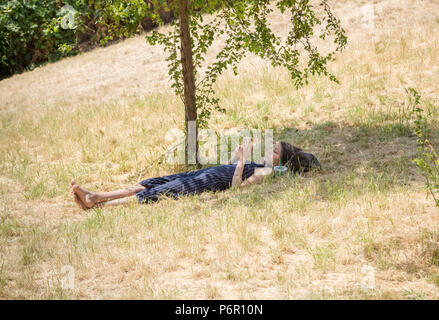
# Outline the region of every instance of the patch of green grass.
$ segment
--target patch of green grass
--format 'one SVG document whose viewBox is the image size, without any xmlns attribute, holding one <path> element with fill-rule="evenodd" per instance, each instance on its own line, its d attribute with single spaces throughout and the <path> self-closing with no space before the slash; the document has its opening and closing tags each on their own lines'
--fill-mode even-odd
<svg viewBox="0 0 439 320">
<path fill-rule="evenodd" d="M 329 133 L 333 132 L 335 129 L 339 128 L 339 125 L 336 123 L 332 121 L 326 121 L 324 122 L 315 124 L 312 128 L 312 130 L 321 131 L 325 131 L 323 132 Z"/>
<path fill-rule="evenodd" d="M 312 192 L 309 186 L 305 184 L 300 185 L 302 184 L 298 181 L 295 186 L 285 192 L 284 199 L 287 205 L 290 209 L 292 211 L 299 213 L 304 211 L 313 204 L 314 196 L 313 198 Z"/>
<path fill-rule="evenodd" d="M 46 194 L 47 190 L 47 186 L 45 181 L 43 180 L 39 180 L 41 181 L 36 181 L 30 185 L 29 189 L 24 193 L 24 196 L 26 200 L 31 200 L 38 199 L 42 197 Z"/>
<path fill-rule="evenodd" d="M 54 288 L 55 289 L 50 290 L 45 298 L 49 300 L 68 300 L 72 299 L 72 296 L 69 290 L 63 290 L 60 285 L 59 285 Z"/>
<path fill-rule="evenodd" d="M 9 213 L 5 212 L 0 215 L 0 237 L 10 237 L 19 236 L 21 233 L 21 224 Z"/>
<path fill-rule="evenodd" d="M 31 227 L 24 230 L 22 239 L 23 245 L 21 249 L 21 261 L 24 266 L 28 266 L 34 264 L 34 263 L 43 261 L 48 258 L 52 257 L 52 247 L 47 245 L 53 239 L 54 235 L 47 226 L 43 226 L 41 227 Z"/>
<path fill-rule="evenodd" d="M 3 257 L 1 253 L 0 254 L 0 292 L 2 291 L 6 284 L 6 277 L 4 273 L 4 268 L 5 262 Z"/>
<path fill-rule="evenodd" d="M 220 291 L 217 286 L 210 285 L 208 282 L 206 285 L 205 291 L 205 295 L 206 299 L 219 299 L 221 296 Z"/>
<path fill-rule="evenodd" d="M 337 296 L 335 290 L 328 288 L 323 288 L 315 290 L 310 290 L 310 292 L 306 295 L 305 299 L 310 300 L 328 300 L 335 299 Z"/>
<path fill-rule="evenodd" d="M 309 248 L 309 251 L 312 256 L 314 262 L 314 266 L 319 269 L 323 271 L 330 270 L 328 269 L 333 269 L 335 266 L 335 255 L 333 250 L 334 249 L 329 246 L 316 246 L 312 248 Z"/>
<path fill-rule="evenodd" d="M 343 204 L 350 200 L 354 199 L 369 193 L 370 194 L 389 191 L 395 187 L 399 187 L 399 181 L 397 176 L 392 172 L 380 171 L 369 169 L 365 172 L 360 173 L 354 168 L 346 172 L 343 172 L 330 179 L 321 180 L 317 186 L 316 197 L 336 203 Z"/>
<path fill-rule="evenodd" d="M 87 219 L 84 224 L 85 228 L 90 231 L 93 230 L 97 231 L 102 229 L 104 226 L 108 227 L 110 221 L 109 215 L 104 215 L 102 211 L 102 209 L 94 209 L 90 216 Z"/>
<path fill-rule="evenodd" d="M 26 266 L 33 264 L 38 258 L 38 248 L 34 246 L 30 246 L 24 248 L 23 247 L 21 260 L 23 265 Z"/>
<path fill-rule="evenodd" d="M 427 259 L 429 266 L 439 267 L 439 230 L 433 230 L 431 231 L 425 231 L 421 232 L 420 239 L 420 243 L 422 248 L 423 254 Z"/>
<path fill-rule="evenodd" d="M 375 265 L 382 270 L 386 270 L 397 264 L 397 253 L 401 248 L 402 244 L 399 238 L 393 238 L 385 241 L 379 242 L 373 240 L 366 243 L 363 247 L 363 253 L 366 259 L 371 262 Z"/>
<path fill-rule="evenodd" d="M 403 290 L 403 291 L 402 295 L 406 298 L 412 300 L 424 300 L 426 299 L 426 295 L 425 293 L 420 291 L 416 291 L 412 289 L 408 289 L 410 290 Z"/>
<path fill-rule="evenodd" d="M 429 281 L 430 282 L 438 287 L 439 287 L 439 272 L 435 273 L 433 273 L 428 276 L 427 277 L 427 278 Z"/>
</svg>

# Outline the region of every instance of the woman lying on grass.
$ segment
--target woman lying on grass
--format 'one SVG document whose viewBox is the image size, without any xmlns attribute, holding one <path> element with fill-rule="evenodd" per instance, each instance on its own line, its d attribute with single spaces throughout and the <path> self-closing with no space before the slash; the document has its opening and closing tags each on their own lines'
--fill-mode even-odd
<svg viewBox="0 0 439 320">
<path fill-rule="evenodd" d="M 81 187 L 72 179 L 71 186 L 75 202 L 84 210 L 97 207 L 126 204 L 134 200 L 144 203 L 157 201 L 161 195 L 171 196 L 176 199 L 180 196 L 201 193 L 205 191 L 221 191 L 233 187 L 242 187 L 263 182 L 265 176 L 271 174 L 273 166 L 279 162 L 293 172 L 306 171 L 315 166 L 320 166 L 315 156 L 283 141 L 276 144 L 273 149 L 272 160 L 268 154 L 265 159 L 265 164 L 259 164 L 252 162 L 245 163 L 251 152 L 251 144 L 248 138 L 244 143 L 237 148 L 235 153 L 228 165 L 210 167 L 199 170 L 143 180 L 137 185 L 120 190 L 108 192 L 91 192 Z"/>
</svg>

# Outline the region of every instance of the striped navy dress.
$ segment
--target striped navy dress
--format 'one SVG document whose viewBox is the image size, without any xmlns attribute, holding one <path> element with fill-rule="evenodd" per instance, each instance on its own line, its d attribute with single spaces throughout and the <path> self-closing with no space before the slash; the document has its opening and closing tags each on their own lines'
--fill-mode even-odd
<svg viewBox="0 0 439 320">
<path fill-rule="evenodd" d="M 176 199 L 181 196 L 201 193 L 205 191 L 221 191 L 230 188 L 232 183 L 233 177 L 236 167 L 236 163 L 234 164 L 217 166 L 205 168 L 200 170 L 153 178 L 144 180 L 139 183 L 147 189 L 135 193 L 140 203 L 144 203 L 157 201 L 163 195 L 170 196 Z M 253 175 L 256 168 L 265 166 L 253 162 L 245 163 L 242 176 L 242 180 L 246 180 Z"/>
</svg>

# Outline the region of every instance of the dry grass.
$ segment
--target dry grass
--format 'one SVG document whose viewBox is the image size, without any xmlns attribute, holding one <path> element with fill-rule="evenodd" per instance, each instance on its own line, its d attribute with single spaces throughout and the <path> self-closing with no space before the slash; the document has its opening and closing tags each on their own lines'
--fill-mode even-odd
<svg viewBox="0 0 439 320">
<path fill-rule="evenodd" d="M 277 136 L 315 153 L 324 166 L 324 171 L 302 177 L 269 180 L 266 185 L 215 194 L 210 193 L 178 200 L 164 200 L 154 204 L 82 212 L 74 205 L 69 193 L 69 180 L 73 177 L 87 188 L 108 190 L 132 184 L 146 177 L 171 173 L 178 169 L 155 161 L 168 144 L 163 137 L 170 127 L 181 127 L 183 119 L 182 103 L 169 92 L 165 64 L 160 48 L 150 48 L 141 36 L 0 81 L 0 299 L 167 298 L 228 298 L 396 299 L 439 299 L 439 212 L 427 195 L 422 178 L 411 161 L 416 155 L 416 141 L 399 112 L 405 100 L 404 88 L 411 86 L 422 92 L 424 107 L 428 109 L 433 141 L 437 146 L 439 74 L 439 2 L 427 1 L 376 1 L 376 29 L 366 31 L 358 22 L 359 7 L 366 1 L 338 1 L 333 4 L 349 34 L 349 46 L 330 66 L 341 82 L 340 87 L 322 78 L 315 78 L 308 87 L 296 92 L 284 70 L 276 70 L 252 56 L 243 61 L 238 78 L 226 73 L 216 86 L 228 113 L 212 118 L 211 127 L 217 130 L 234 127 L 275 128 Z M 362 269 L 366 264 L 376 269 L 376 289 L 361 289 Z M 63 265 L 72 265 L 75 271 L 75 289 L 63 290 L 60 284 Z M 273 17 L 279 32 L 284 32 L 285 19 Z"/>
</svg>

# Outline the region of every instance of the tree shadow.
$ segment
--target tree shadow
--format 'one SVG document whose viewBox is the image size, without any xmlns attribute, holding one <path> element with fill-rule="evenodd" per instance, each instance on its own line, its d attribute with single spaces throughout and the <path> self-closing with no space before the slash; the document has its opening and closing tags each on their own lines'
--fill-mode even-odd
<svg viewBox="0 0 439 320">
<path fill-rule="evenodd" d="M 360 194 L 367 192 L 385 192 L 401 186 L 409 186 L 415 183 L 424 183 L 424 179 L 412 161 L 418 154 L 416 139 L 413 128 L 407 124 L 402 124 L 396 121 L 378 125 L 375 123 L 355 125 L 344 125 L 331 121 L 326 121 L 319 123 L 312 124 L 309 129 L 301 130 L 294 127 L 281 127 L 273 128 L 275 133 L 274 141 L 285 141 L 314 154 L 321 164 L 321 168 L 310 172 L 297 174 L 291 174 L 281 178 L 270 178 L 266 180 L 263 186 L 250 187 L 252 192 L 241 192 L 235 193 L 231 190 L 218 193 L 207 192 L 199 197 L 215 206 L 220 206 L 229 199 L 249 204 L 259 203 L 273 197 L 277 197 L 298 187 L 296 183 L 307 183 L 311 180 L 317 184 L 314 199 L 329 200 L 338 200 L 346 190 Z M 181 173 L 182 169 L 196 170 L 196 167 L 189 168 L 183 166 L 173 169 Z M 432 132 L 432 139 L 437 139 L 439 134 Z"/>
<path fill-rule="evenodd" d="M 237 196 L 242 203 L 252 204 L 279 196 L 297 187 L 297 183 L 307 183 L 312 179 L 317 185 L 313 199 L 336 200 L 343 196 L 343 192 L 353 192 L 359 195 L 368 192 L 385 192 L 390 191 L 397 187 L 409 186 L 415 183 L 424 183 L 424 179 L 412 161 L 418 154 L 416 139 L 412 127 L 395 122 L 381 125 L 374 124 L 353 126 L 347 125 L 343 126 L 331 121 L 313 124 L 309 129 L 301 130 L 294 127 L 283 127 L 275 128 L 275 140 L 285 141 L 314 154 L 318 159 L 322 167 L 318 170 L 300 174 L 291 174 L 280 179 L 270 179 L 261 187 L 255 187 L 251 190 L 257 194 L 256 196 L 248 192 L 239 192 Z M 202 196 L 207 201 L 213 201 L 215 206 L 219 206 L 230 197 L 230 190 L 227 197 L 212 194 Z M 433 140 L 438 138 L 437 134 L 432 136 Z"/>
<path fill-rule="evenodd" d="M 315 124 L 309 129 L 300 131 L 296 128 L 286 127 L 278 129 L 278 139 L 286 141 L 316 155 L 322 166 L 322 175 L 348 172 L 360 168 L 373 170 L 377 173 L 382 172 L 398 172 L 402 178 L 409 179 L 420 176 L 412 171 L 417 167 L 410 161 L 418 155 L 416 136 L 410 126 L 393 123 L 381 125 L 373 125 L 343 126 L 331 121 Z"/>
</svg>

